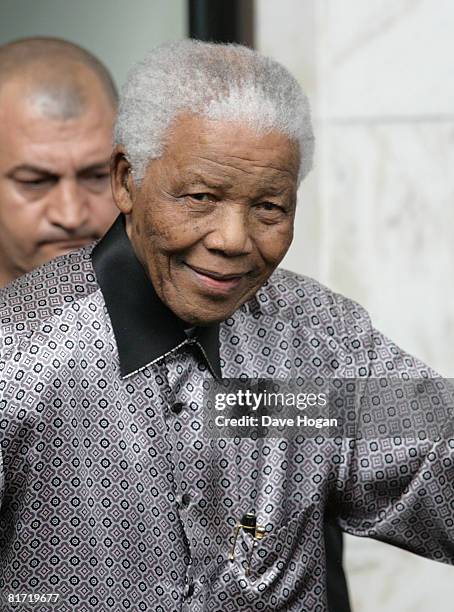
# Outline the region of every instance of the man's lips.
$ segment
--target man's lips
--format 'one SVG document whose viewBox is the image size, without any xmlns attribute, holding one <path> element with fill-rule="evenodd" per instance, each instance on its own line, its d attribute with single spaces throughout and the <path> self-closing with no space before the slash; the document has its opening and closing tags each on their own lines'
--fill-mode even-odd
<svg viewBox="0 0 454 612">
<path fill-rule="evenodd" d="M 234 272 L 227 274 L 209 270 L 195 266 L 190 264 L 186 264 L 192 269 L 200 274 L 204 275 L 217 280 L 228 280 L 237 279 L 247 274 L 247 271 L 240 271 Z"/>
<path fill-rule="evenodd" d="M 241 282 L 243 278 L 248 272 L 238 272 L 226 274 L 215 271 L 202 268 L 186 263 L 185 265 L 194 273 L 198 281 L 206 288 L 215 293 L 227 293 L 236 288 Z"/>
</svg>

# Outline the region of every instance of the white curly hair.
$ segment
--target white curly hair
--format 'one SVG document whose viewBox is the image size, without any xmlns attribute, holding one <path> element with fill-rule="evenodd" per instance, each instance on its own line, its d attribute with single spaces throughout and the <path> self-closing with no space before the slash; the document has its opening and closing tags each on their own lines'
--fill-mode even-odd
<svg viewBox="0 0 454 612">
<path fill-rule="evenodd" d="M 161 45 L 150 52 L 145 59 L 133 67 L 121 92 L 119 110 L 115 131 L 115 142 L 125 148 L 135 179 L 140 182 L 143 178 L 148 163 L 162 155 L 168 128 L 179 114 L 188 112 L 210 119 L 243 123 L 260 133 L 277 130 L 299 144 L 300 159 L 299 182 L 305 177 L 312 167 L 314 140 L 308 99 L 294 77 L 278 62 L 241 45 L 209 43 L 187 39 L 182 41 Z"/>
</svg>

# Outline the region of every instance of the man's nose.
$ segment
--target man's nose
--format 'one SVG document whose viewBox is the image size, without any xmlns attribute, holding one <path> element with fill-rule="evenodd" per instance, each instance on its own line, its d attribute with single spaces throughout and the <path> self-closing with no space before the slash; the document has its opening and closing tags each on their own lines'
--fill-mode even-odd
<svg viewBox="0 0 454 612">
<path fill-rule="evenodd" d="M 89 212 L 89 205 L 87 196 L 82 187 L 78 185 L 77 180 L 65 179 L 61 179 L 53 191 L 47 209 L 48 220 L 54 225 L 62 228 L 69 232 L 74 232 L 79 228 L 88 220 Z"/>
<path fill-rule="evenodd" d="M 237 206 L 221 205 L 215 219 L 215 226 L 207 235 L 205 241 L 205 245 L 208 249 L 220 252 L 229 257 L 244 255 L 251 253 L 253 246 L 251 236 L 251 232 L 250 221 L 246 207 L 239 205 Z"/>
</svg>

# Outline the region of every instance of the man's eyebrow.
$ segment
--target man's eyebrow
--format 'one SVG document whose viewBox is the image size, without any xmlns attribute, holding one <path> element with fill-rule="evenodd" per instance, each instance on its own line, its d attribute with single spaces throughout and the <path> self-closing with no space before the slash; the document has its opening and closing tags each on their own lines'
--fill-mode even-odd
<svg viewBox="0 0 454 612">
<path fill-rule="evenodd" d="M 19 172 L 28 172 L 42 175 L 53 176 L 58 176 L 58 174 L 53 171 L 46 168 L 34 165 L 22 164 L 13 168 L 8 172 L 8 176 L 12 176 Z"/>
<path fill-rule="evenodd" d="M 282 180 L 273 180 L 263 179 L 257 191 L 261 196 L 272 196 L 276 197 L 289 195 L 289 193 L 293 191 L 293 185 L 289 184 L 288 181 Z"/>
<path fill-rule="evenodd" d="M 285 185 L 286 186 L 281 186 L 275 183 L 262 183 L 260 186 L 259 190 L 258 190 L 260 194 L 274 196 L 278 197 L 279 196 L 283 196 L 287 194 L 292 190 L 291 186 Z"/>
<path fill-rule="evenodd" d="M 77 170 L 77 175 L 83 174 L 91 172 L 103 171 L 104 170 L 109 170 L 110 166 L 110 158 L 107 159 L 103 161 L 97 162 L 81 168 Z"/>
<path fill-rule="evenodd" d="M 202 184 L 210 188 L 217 189 L 226 187 L 225 181 L 222 180 L 222 178 L 218 180 L 214 177 L 208 177 L 202 173 L 195 171 L 188 171 L 183 178 L 184 182 L 190 186 L 200 185 Z"/>
<path fill-rule="evenodd" d="M 59 177 L 60 173 L 41 166 L 29 164 L 21 164 L 13 168 L 8 172 L 8 176 L 12 177 L 19 172 L 26 172 L 53 177 Z M 105 170 L 109 170 L 110 158 L 105 160 L 91 164 L 85 167 L 78 169 L 76 174 L 78 175 Z"/>
</svg>

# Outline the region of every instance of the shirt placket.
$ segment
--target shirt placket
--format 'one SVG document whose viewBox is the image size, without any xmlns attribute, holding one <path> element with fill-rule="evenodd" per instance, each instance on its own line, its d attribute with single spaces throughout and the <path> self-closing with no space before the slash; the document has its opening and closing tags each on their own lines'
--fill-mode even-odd
<svg viewBox="0 0 454 612">
<path fill-rule="evenodd" d="M 200 533 L 196 534 L 195 526 L 197 510 L 204 502 L 203 486 L 204 470 L 199 467 L 205 463 L 207 449 L 202 437 L 201 402 L 203 397 L 201 380 L 209 373 L 206 366 L 198 360 L 190 342 L 164 358 L 164 369 L 167 381 L 167 408 L 165 412 L 173 461 L 175 489 L 179 517 L 185 533 L 187 554 L 189 561 L 186 569 L 185 586 L 182 596 L 182 610 L 202 610 L 197 548 L 200 544 Z"/>
</svg>

